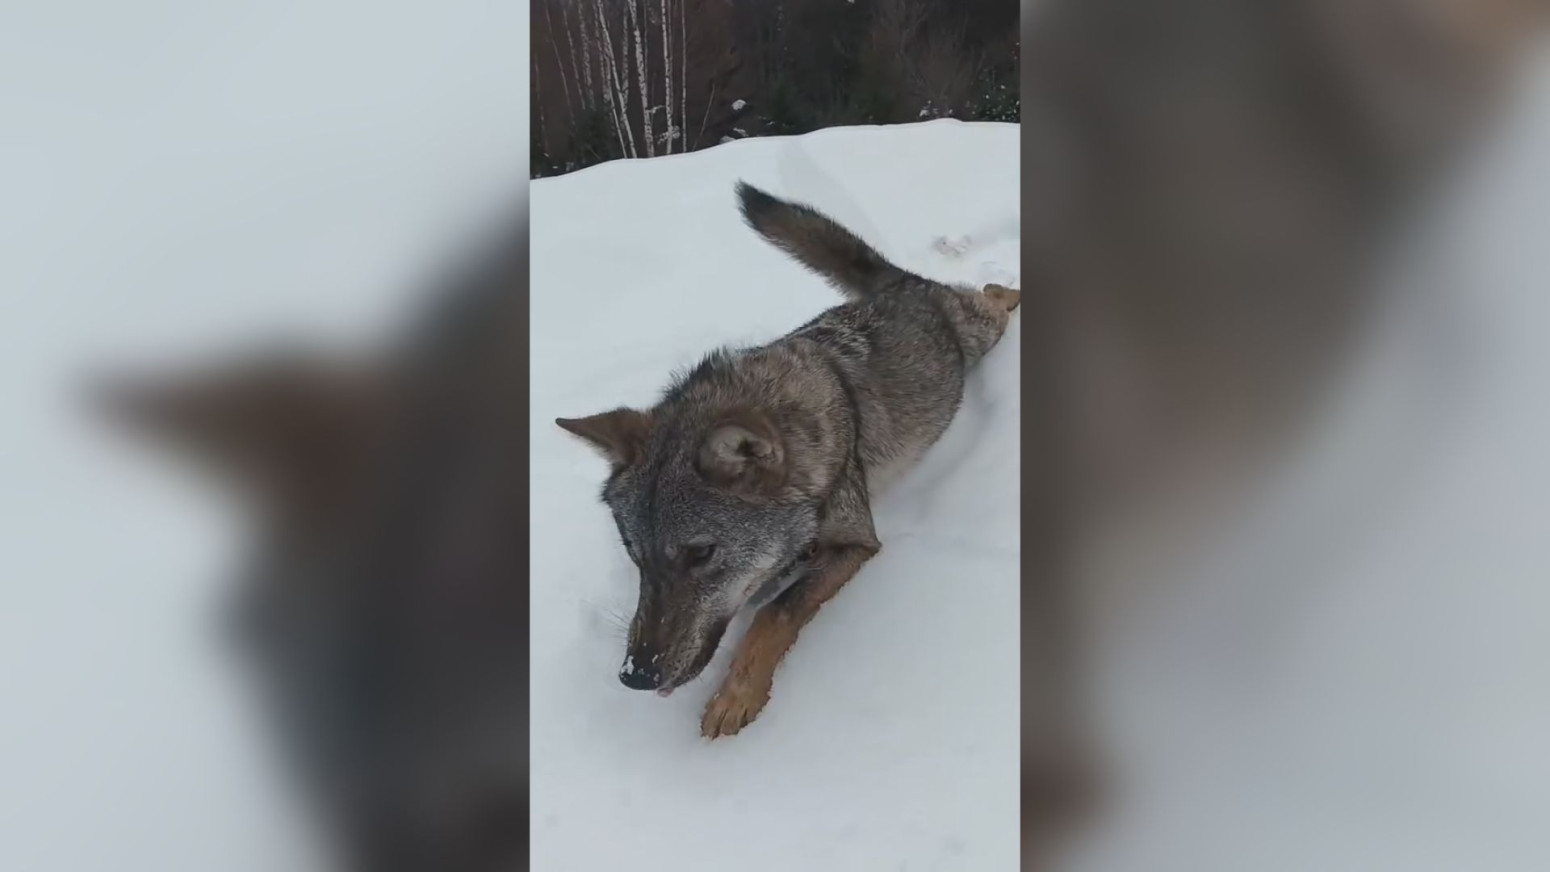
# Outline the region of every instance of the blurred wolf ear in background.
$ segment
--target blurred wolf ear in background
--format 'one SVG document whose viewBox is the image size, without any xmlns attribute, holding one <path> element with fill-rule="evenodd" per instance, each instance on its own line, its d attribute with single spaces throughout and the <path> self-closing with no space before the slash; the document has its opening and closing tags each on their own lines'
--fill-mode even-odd
<svg viewBox="0 0 1550 872">
<path fill-rule="evenodd" d="M 368 369 L 278 352 L 230 364 L 218 371 L 165 377 L 111 378 L 95 386 L 95 399 L 121 423 L 171 449 L 244 497 L 251 507 L 292 530 L 326 525 L 343 510 L 384 425 L 390 396 L 385 375 Z"/>
<path fill-rule="evenodd" d="M 1079 680 L 1071 678 L 1091 613 L 1069 626 L 1099 585 L 1090 559 L 1097 539 L 1152 512 L 1203 526 L 1287 447 L 1330 389 L 1380 301 L 1374 273 L 1382 256 L 1488 126 L 1542 36 L 1548 8 L 1538 0 L 1045 0 L 1024 5 L 1023 98 L 1023 249 L 1027 294 L 1025 470 L 1024 613 L 1024 843 L 1027 868 L 1043 868 L 1061 799 L 1086 786 L 1073 736 L 1087 736 Z"/>
<path fill-rule="evenodd" d="M 184 375 L 106 378 L 94 397 L 104 411 L 131 432 L 161 442 L 173 455 L 198 465 L 253 518 L 254 547 L 236 593 L 233 626 L 291 767 L 345 867 L 367 872 L 522 869 L 527 853 L 527 577 L 524 371 L 515 355 L 525 354 L 526 224 L 513 221 L 482 256 L 460 266 L 405 335 L 369 359 L 344 361 L 290 350 L 255 354 Z"/>
</svg>

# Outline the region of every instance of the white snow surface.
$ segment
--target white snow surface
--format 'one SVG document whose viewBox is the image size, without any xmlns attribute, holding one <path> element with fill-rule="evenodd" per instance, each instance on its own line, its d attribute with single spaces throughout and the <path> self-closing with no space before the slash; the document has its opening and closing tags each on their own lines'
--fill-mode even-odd
<svg viewBox="0 0 1550 872">
<path fill-rule="evenodd" d="M 970 378 L 960 415 L 923 462 L 874 505 L 883 550 L 808 626 L 777 674 L 772 700 L 759 718 L 738 735 L 708 743 L 697 734 L 701 709 L 723 674 L 738 624 L 702 677 L 665 699 L 624 688 L 615 677 L 623 658 L 623 629 L 634 607 L 636 577 L 598 494 L 607 465 L 552 421 L 653 400 L 671 374 L 720 344 L 768 342 L 841 300 L 834 291 L 743 226 L 732 187 L 740 178 L 781 196 L 812 203 L 860 234 L 901 265 L 941 279 L 1017 284 L 1018 129 L 1015 125 L 942 123 L 899 128 L 845 128 L 800 137 L 745 140 L 682 157 L 607 164 L 532 185 L 532 775 L 534 868 L 548 870 L 661 867 L 767 869 L 1002 869 L 1015 867 L 1017 854 L 1019 487 L 1019 321 Z M 944 228 L 961 233 L 987 227 L 979 247 L 953 260 L 932 248 Z"/>
</svg>

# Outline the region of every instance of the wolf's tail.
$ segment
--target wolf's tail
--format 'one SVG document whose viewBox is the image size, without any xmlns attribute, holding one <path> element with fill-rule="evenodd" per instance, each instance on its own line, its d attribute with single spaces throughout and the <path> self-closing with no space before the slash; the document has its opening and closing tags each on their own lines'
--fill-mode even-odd
<svg viewBox="0 0 1550 872">
<path fill-rule="evenodd" d="M 738 182 L 736 190 L 742 214 L 748 225 L 767 240 L 822 277 L 853 300 L 864 298 L 910 275 L 890 262 L 860 238 L 812 207 L 782 200 L 744 182 Z"/>
</svg>

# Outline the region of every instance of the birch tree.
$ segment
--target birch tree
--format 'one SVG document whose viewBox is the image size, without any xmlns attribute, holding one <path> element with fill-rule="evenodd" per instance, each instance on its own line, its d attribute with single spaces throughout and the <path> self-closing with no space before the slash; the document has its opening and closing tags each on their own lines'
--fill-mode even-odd
<svg viewBox="0 0 1550 872">
<path fill-rule="evenodd" d="M 661 39 L 664 67 L 664 99 L 666 131 L 664 135 L 665 141 L 664 153 L 671 154 L 676 131 L 673 119 L 673 69 L 671 47 L 669 43 L 669 0 L 660 0 L 659 6 Z"/>
<path fill-rule="evenodd" d="M 623 0 L 629 17 L 631 34 L 634 40 L 637 76 L 641 109 L 642 126 L 646 152 L 648 157 L 655 157 L 655 150 L 646 69 L 646 63 L 641 20 L 636 11 L 635 0 Z"/>
<path fill-rule="evenodd" d="M 554 30 L 550 8 L 551 0 L 540 0 L 543 6 L 546 25 L 552 52 L 554 56 L 567 112 L 574 125 L 576 114 L 572 106 L 571 90 L 566 77 L 564 62 L 559 52 L 558 33 Z M 538 63 L 535 58 L 535 70 Z"/>
<path fill-rule="evenodd" d="M 685 19 L 685 10 L 688 0 L 678 0 L 680 38 L 679 42 L 680 56 L 680 103 L 679 122 L 682 129 L 680 133 L 680 153 L 688 150 L 687 131 L 687 91 L 688 69 L 686 58 L 687 45 Z M 666 97 L 671 102 L 671 93 Z"/>
<path fill-rule="evenodd" d="M 531 96 L 532 104 L 536 111 L 538 124 L 538 143 L 540 147 L 540 153 L 547 158 L 547 148 L 545 116 L 543 106 L 540 69 L 541 65 L 535 56 L 532 63 L 531 84 Z"/>
<path fill-rule="evenodd" d="M 620 133 L 622 151 L 629 157 L 639 157 L 627 115 L 628 107 L 628 93 L 620 77 L 614 46 L 608 26 L 602 0 L 593 0 L 603 45 L 607 50 L 603 55 L 609 78 L 605 83 L 605 100 L 608 104 L 614 119 L 616 131 Z"/>
<path fill-rule="evenodd" d="M 581 25 L 573 30 L 568 12 L 569 2 L 562 2 L 561 8 L 563 24 L 567 35 L 570 59 L 583 95 L 583 108 L 590 110 L 595 106 L 595 93 L 589 55 L 587 35 L 585 31 L 585 21 L 584 10 L 578 8 L 578 16 L 581 20 Z M 578 41 L 581 55 L 578 63 Z"/>
</svg>

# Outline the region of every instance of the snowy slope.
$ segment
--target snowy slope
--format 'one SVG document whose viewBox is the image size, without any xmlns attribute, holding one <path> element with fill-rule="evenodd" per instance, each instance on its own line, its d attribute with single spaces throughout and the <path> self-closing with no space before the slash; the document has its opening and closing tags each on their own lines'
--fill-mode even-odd
<svg viewBox="0 0 1550 872">
<path fill-rule="evenodd" d="M 731 191 L 738 178 L 824 209 L 904 266 L 943 279 L 1016 282 L 1018 265 L 1017 126 L 943 121 L 898 128 L 838 128 L 803 137 L 741 141 L 683 157 L 609 164 L 532 185 L 532 775 L 534 868 L 557 872 L 611 868 L 742 869 L 1007 869 L 1015 865 L 1018 666 L 1018 321 L 971 379 L 961 415 L 919 468 L 875 506 L 883 552 L 810 624 L 777 675 L 773 699 L 759 720 L 736 737 L 709 744 L 698 737 L 699 712 L 725 668 L 729 643 L 700 679 L 666 699 L 627 690 L 615 678 L 623 653 L 623 627 L 634 606 L 634 574 L 597 494 L 606 466 L 551 420 L 651 401 L 670 373 L 721 342 L 765 342 L 838 301 L 833 291 L 741 226 Z"/>
</svg>

